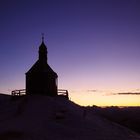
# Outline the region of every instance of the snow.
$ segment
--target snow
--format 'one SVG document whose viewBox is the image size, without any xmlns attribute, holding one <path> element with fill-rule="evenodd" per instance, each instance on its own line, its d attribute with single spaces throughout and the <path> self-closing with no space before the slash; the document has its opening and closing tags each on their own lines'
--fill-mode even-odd
<svg viewBox="0 0 140 140">
<path fill-rule="evenodd" d="M 4 95 L 0 95 L 0 140 L 56 140 L 54 139 L 61 140 L 140 140 L 140 135 L 124 127 L 112 122 L 107 120 L 96 113 L 78 105 L 62 97 L 52 97 L 37 95 L 33 96 L 13 97 Z"/>
</svg>

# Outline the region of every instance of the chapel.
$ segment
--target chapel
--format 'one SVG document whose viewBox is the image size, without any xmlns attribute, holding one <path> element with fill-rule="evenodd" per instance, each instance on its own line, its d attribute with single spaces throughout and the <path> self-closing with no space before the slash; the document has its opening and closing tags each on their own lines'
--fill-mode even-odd
<svg viewBox="0 0 140 140">
<path fill-rule="evenodd" d="M 39 47 L 38 55 L 38 59 L 34 65 L 30 68 L 26 74 L 26 94 L 29 95 L 38 94 L 52 96 L 56 96 L 57 94 L 58 81 L 57 83 L 58 76 L 57 73 L 53 71 L 53 69 L 49 66 L 48 61 L 48 54 L 47 47 L 44 42 L 44 38 L 42 35 L 42 41 Z"/>
</svg>

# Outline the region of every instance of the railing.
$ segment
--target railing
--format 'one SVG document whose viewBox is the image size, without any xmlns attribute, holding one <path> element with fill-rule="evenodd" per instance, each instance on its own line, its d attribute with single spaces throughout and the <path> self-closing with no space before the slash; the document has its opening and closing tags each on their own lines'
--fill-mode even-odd
<svg viewBox="0 0 140 140">
<path fill-rule="evenodd" d="M 21 89 L 19 90 L 13 90 L 11 93 L 12 96 L 19 96 L 26 95 L 26 89 Z M 58 89 L 57 94 L 58 92 L 58 96 L 63 96 L 67 98 L 68 98 L 68 90 L 60 89 Z"/>
<path fill-rule="evenodd" d="M 68 90 L 60 89 L 58 89 L 58 96 L 65 96 L 63 97 L 69 98 L 68 95 Z"/>
<path fill-rule="evenodd" d="M 18 90 L 14 90 L 11 92 L 12 96 L 21 96 L 26 94 L 26 90 L 25 89 L 22 89 Z"/>
</svg>

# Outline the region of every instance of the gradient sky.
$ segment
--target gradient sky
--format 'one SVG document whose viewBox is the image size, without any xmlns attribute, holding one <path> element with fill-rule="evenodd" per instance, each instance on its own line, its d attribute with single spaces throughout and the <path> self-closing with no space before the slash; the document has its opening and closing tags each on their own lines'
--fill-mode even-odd
<svg viewBox="0 0 140 140">
<path fill-rule="evenodd" d="M 94 104 L 99 105 L 140 105 L 140 95 L 136 94 L 120 95 L 112 94 L 119 92 L 135 92 L 140 93 L 140 15 L 140 0 L 0 0 L 0 93 L 10 93 L 12 90 L 25 88 L 25 74 L 37 59 L 38 57 L 38 48 L 41 42 L 41 33 L 45 33 L 45 42 L 48 48 L 49 65 L 58 73 L 59 79 L 59 88 L 69 89 L 71 100 L 83 105 L 90 105 Z"/>
</svg>

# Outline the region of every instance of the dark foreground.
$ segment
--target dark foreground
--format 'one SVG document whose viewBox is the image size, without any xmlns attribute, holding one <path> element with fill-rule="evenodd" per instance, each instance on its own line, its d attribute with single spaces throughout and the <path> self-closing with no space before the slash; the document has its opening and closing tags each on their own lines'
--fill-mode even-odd
<svg viewBox="0 0 140 140">
<path fill-rule="evenodd" d="M 38 95 L 34 96 L 26 96 L 13 98 L 13 97 L 4 95 L 0 95 L 0 140 L 140 140 L 140 134 L 136 133 L 136 130 L 138 133 L 138 128 L 134 131 L 124 126 L 123 121 L 127 124 L 136 124 L 134 120 L 132 113 L 137 118 L 139 114 L 136 110 L 130 112 L 129 109 L 124 109 L 124 111 L 117 108 L 102 109 L 97 107 L 82 107 L 74 103 L 63 97 L 51 97 Z"/>
<path fill-rule="evenodd" d="M 94 111 L 92 112 L 96 112 L 99 115 L 111 121 L 115 122 L 128 128 L 140 134 L 140 107 L 108 107 L 102 108 L 94 106 L 95 107 L 87 107 L 88 109 Z"/>
</svg>

